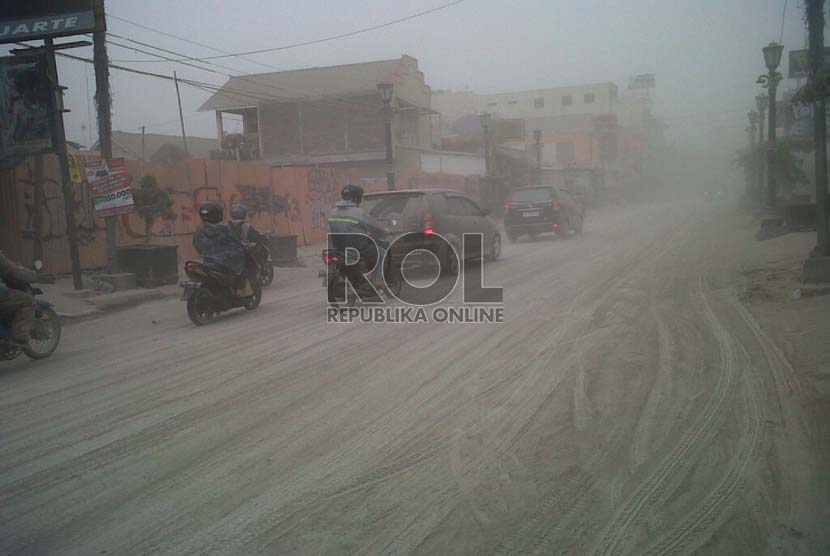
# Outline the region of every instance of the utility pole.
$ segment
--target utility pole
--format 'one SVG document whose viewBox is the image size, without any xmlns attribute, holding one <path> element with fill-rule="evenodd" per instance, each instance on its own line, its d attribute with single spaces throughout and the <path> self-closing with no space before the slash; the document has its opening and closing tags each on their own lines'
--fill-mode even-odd
<svg viewBox="0 0 830 556">
<path fill-rule="evenodd" d="M 68 162 L 68 158 L 63 117 L 63 104 L 62 100 L 63 90 L 59 84 L 55 56 L 55 46 L 51 37 L 46 37 L 44 41 L 44 50 L 46 50 L 49 79 L 53 92 L 53 113 L 56 145 L 61 177 L 61 184 L 66 225 L 66 234 L 69 250 L 74 289 L 80 291 L 83 287 L 75 218 L 75 202 Z"/>
<path fill-rule="evenodd" d="M 106 26 L 104 0 L 94 0 L 93 7 L 96 20 L 96 28 L 102 30 L 93 32 L 93 60 L 96 86 L 95 99 L 97 114 L 100 153 L 102 159 L 107 160 L 112 159 L 112 142 L 111 103 L 109 76 L 109 65 L 106 44 Z M 115 216 L 105 217 L 108 270 L 114 273 L 116 256 L 117 221 Z"/>
<path fill-rule="evenodd" d="M 826 128 L 826 103 L 822 92 L 818 91 L 817 98 L 814 104 L 815 179 L 816 191 L 817 256 L 830 256 L 830 241 L 828 227 L 828 170 Z M 825 26 L 824 7 L 824 0 L 806 0 L 810 59 L 809 83 L 815 87 L 819 87 L 820 77 L 824 71 L 824 30 Z"/>
<path fill-rule="evenodd" d="M 143 175 L 143 166 L 146 161 L 145 158 L 145 126 L 141 126 L 141 155 L 140 168 Z"/>
<path fill-rule="evenodd" d="M 182 108 L 179 86 L 175 69 L 174 72 L 174 80 L 177 97 L 179 114 L 180 118 L 181 130 L 183 145 L 186 157 L 189 158 L 189 154 L 187 144 L 184 122 Z"/>
</svg>

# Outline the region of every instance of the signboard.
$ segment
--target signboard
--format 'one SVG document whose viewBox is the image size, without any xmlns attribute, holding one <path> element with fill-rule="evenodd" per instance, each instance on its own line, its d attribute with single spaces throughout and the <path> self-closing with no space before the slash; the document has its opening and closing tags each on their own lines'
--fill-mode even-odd
<svg viewBox="0 0 830 556">
<path fill-rule="evenodd" d="M 496 118 L 491 120 L 489 132 L 493 144 L 501 144 L 510 141 L 523 141 L 525 136 L 525 120 L 521 119 L 508 119 Z"/>
<path fill-rule="evenodd" d="M 92 200 L 97 216 L 105 217 L 128 213 L 134 211 L 134 206 L 130 184 L 130 180 L 123 157 L 118 159 L 87 161 L 85 166 L 87 182 L 91 192 Z"/>
<path fill-rule="evenodd" d="M 648 74 L 642 74 L 630 77 L 629 80 L 628 88 L 633 90 L 636 89 L 647 89 L 655 87 L 655 78 L 654 74 L 650 73 Z"/>
<path fill-rule="evenodd" d="M 77 157 L 72 154 L 68 154 L 68 159 L 67 159 L 70 175 L 70 179 L 72 183 L 79 183 L 83 182 Z"/>
<path fill-rule="evenodd" d="M 0 58 L 0 137 L 0 158 L 32 155 L 53 150 L 56 144 L 53 126 L 51 89 L 47 73 L 47 62 L 43 54 Z"/>
<path fill-rule="evenodd" d="M 791 78 L 808 78 L 810 73 L 810 61 L 809 50 L 799 50 L 789 51 L 789 62 L 788 66 L 789 72 L 788 76 Z M 824 67 L 827 67 L 827 63 L 830 58 L 830 47 L 826 47 L 824 50 Z"/>
<path fill-rule="evenodd" d="M 93 6 L 95 0 L 0 0 L 0 44 L 17 41 L 74 35 L 97 31 L 105 31 L 104 27 L 96 30 Z"/>
</svg>

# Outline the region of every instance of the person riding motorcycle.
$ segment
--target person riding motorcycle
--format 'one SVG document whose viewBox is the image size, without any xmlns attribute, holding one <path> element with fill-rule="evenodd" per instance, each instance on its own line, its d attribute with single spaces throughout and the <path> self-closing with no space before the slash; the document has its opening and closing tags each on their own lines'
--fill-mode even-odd
<svg viewBox="0 0 830 556">
<path fill-rule="evenodd" d="M 0 304 L 0 315 L 13 315 L 11 323 L 12 342 L 22 346 L 28 345 L 31 331 L 34 323 L 35 315 L 34 297 L 11 287 L 16 282 L 33 282 L 38 278 L 36 273 L 16 263 L 0 252 Z"/>
<path fill-rule="evenodd" d="M 376 284 L 382 272 L 382 262 L 388 244 L 385 240 L 388 231 L 384 225 L 361 207 L 364 191 L 360 186 L 348 184 L 341 190 L 341 201 L 336 204 L 333 212 L 327 219 L 329 226 L 330 233 L 334 235 L 332 239 L 332 247 L 344 253 L 347 248 L 352 248 L 360 252 L 360 258 L 367 269 L 375 268 L 371 280 Z M 341 236 L 336 234 L 363 234 L 367 235 L 374 240 L 375 246 L 370 239 L 358 236 Z"/>
<path fill-rule="evenodd" d="M 230 211 L 230 219 L 227 224 L 228 227 L 236 238 L 241 242 L 262 243 L 267 243 L 267 237 L 263 234 L 257 231 L 251 223 L 247 222 L 248 208 L 243 204 L 238 203 L 231 206 Z"/>
<path fill-rule="evenodd" d="M 217 203 L 210 202 L 200 205 L 199 212 L 202 223 L 197 229 L 193 238 L 193 246 L 207 264 L 215 266 L 241 277 L 244 282 L 241 288 L 243 295 L 252 295 L 253 291 L 250 283 L 246 276 L 246 270 L 247 256 L 243 245 L 223 223 L 224 217 L 224 208 Z"/>
</svg>

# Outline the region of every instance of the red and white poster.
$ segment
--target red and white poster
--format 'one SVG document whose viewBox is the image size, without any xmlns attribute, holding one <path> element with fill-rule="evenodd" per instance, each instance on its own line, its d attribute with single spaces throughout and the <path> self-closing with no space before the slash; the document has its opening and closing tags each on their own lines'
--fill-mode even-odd
<svg viewBox="0 0 830 556">
<path fill-rule="evenodd" d="M 130 183 L 130 178 L 123 158 L 116 159 L 87 161 L 85 165 L 86 177 L 91 193 L 93 205 L 97 216 L 105 217 L 129 213 L 134 210 L 134 205 Z"/>
</svg>

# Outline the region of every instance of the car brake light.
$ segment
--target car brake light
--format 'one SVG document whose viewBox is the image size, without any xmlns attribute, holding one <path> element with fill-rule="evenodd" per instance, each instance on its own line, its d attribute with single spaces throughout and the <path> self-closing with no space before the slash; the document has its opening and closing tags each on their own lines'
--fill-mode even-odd
<svg viewBox="0 0 830 556">
<path fill-rule="evenodd" d="M 434 225 L 433 218 L 431 213 L 425 213 L 424 218 L 423 227 L 424 225 L 424 233 L 428 235 L 434 235 Z"/>
<path fill-rule="evenodd" d="M 555 210 L 560 208 L 560 202 L 557 200 L 553 200 L 552 203 L 552 208 L 555 209 Z"/>
<path fill-rule="evenodd" d="M 552 226 L 554 228 L 558 228 L 559 226 L 559 224 L 557 223 L 553 223 Z"/>
<path fill-rule="evenodd" d="M 505 203 L 504 207 L 506 211 L 512 208 L 512 205 L 509 203 Z"/>
<path fill-rule="evenodd" d="M 340 259 L 337 255 L 333 255 L 327 253 L 323 255 L 323 260 L 324 264 L 328 265 L 337 264 Z"/>
</svg>

